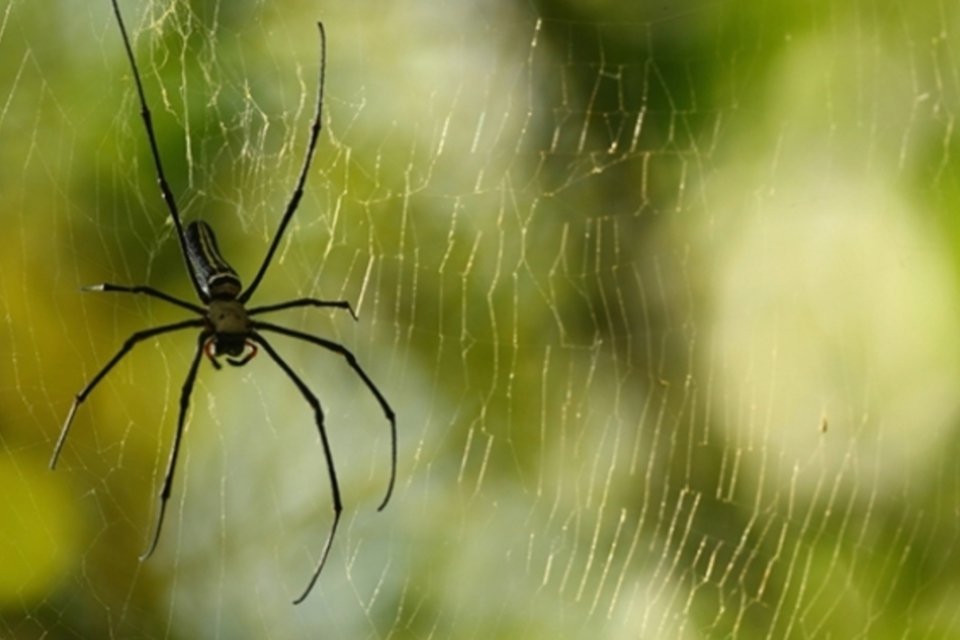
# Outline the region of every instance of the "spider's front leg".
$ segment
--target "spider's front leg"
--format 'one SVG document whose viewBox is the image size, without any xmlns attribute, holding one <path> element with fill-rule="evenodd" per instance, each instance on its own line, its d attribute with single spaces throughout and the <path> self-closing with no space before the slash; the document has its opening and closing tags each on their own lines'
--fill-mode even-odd
<svg viewBox="0 0 960 640">
<path fill-rule="evenodd" d="M 158 514 L 153 536 L 149 545 L 145 551 L 140 557 L 141 562 L 151 556 L 157 546 L 165 516 L 166 508 L 171 493 L 176 466 L 186 422 L 187 413 L 202 353 L 204 343 L 209 339 L 204 331 L 198 338 L 196 350 L 182 388 L 181 393 L 177 425 L 159 498 Z"/>
<path fill-rule="evenodd" d="M 130 350 L 145 339 L 188 328 L 203 326 L 203 320 L 197 319 L 192 319 L 136 332 L 127 339 L 121 348 L 86 385 L 76 396 L 63 425 L 52 455 L 49 465 L 51 469 L 55 468 L 62 449 L 68 436 L 77 410 L 99 383 Z"/>
</svg>

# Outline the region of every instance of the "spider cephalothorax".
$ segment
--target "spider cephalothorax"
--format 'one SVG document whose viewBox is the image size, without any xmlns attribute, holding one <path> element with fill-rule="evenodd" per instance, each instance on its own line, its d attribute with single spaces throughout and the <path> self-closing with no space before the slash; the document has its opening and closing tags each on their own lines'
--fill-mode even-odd
<svg viewBox="0 0 960 640">
<path fill-rule="evenodd" d="M 227 356 L 226 361 L 233 366 L 242 366 L 251 360 L 258 352 L 255 342 L 251 341 L 251 324 L 243 304 L 234 299 L 214 299 L 209 303 L 207 315 L 207 330 L 212 333 L 205 343 L 205 352 L 215 368 L 219 369 L 221 366 L 217 360 L 217 356 Z M 247 355 L 239 358 L 249 348 Z"/>
<path fill-rule="evenodd" d="M 122 347 L 76 396 L 61 430 L 50 464 L 55 467 L 78 407 L 109 372 L 135 345 L 148 338 L 188 328 L 200 329 L 193 358 L 183 385 L 177 425 L 160 494 L 157 522 L 152 539 L 142 558 L 148 557 L 157 545 L 172 484 L 189 404 L 201 357 L 205 354 L 216 369 L 222 368 L 217 359 L 223 355 L 230 365 L 241 366 L 249 362 L 261 347 L 290 379 L 313 410 L 322 446 L 331 487 L 334 517 L 319 559 L 305 590 L 294 602 L 302 602 L 313 588 L 329 553 L 342 512 L 340 490 L 319 400 L 260 332 L 270 332 L 311 343 L 342 356 L 376 398 L 390 425 L 391 464 L 388 488 L 378 509 L 383 509 L 391 497 L 396 477 L 397 449 L 395 415 L 391 407 L 348 349 L 338 343 L 321 337 L 254 319 L 256 315 L 293 308 L 309 306 L 345 309 L 356 319 L 349 302 L 302 298 L 250 309 L 245 306 L 264 276 L 286 228 L 298 206 L 321 128 L 325 58 L 325 37 L 322 23 L 318 23 L 321 41 L 321 56 L 316 107 L 308 145 L 298 180 L 262 263 L 249 287 L 244 290 L 237 274 L 221 255 L 212 229 L 204 222 L 196 221 L 184 228 L 174 197 L 165 177 L 151 118 L 140 76 L 126 30 L 116 0 L 111 0 L 137 91 L 142 117 L 155 167 L 160 191 L 175 227 L 189 277 L 200 303 L 188 302 L 148 286 L 127 286 L 106 283 L 86 288 L 92 291 L 144 294 L 184 308 L 200 316 L 186 320 L 139 331 L 130 336 Z"/>
</svg>

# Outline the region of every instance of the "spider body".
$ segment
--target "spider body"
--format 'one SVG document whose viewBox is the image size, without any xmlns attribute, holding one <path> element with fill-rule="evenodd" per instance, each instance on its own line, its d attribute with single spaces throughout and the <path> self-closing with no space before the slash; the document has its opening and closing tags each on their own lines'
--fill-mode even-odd
<svg viewBox="0 0 960 640">
<path fill-rule="evenodd" d="M 140 111 L 154 163 L 159 188 L 176 230 L 185 266 L 200 304 L 186 301 L 148 286 L 131 286 L 106 283 L 85 288 L 89 291 L 143 294 L 193 312 L 194 318 L 138 331 L 131 335 L 117 352 L 76 396 L 64 422 L 49 465 L 54 468 L 68 435 L 77 410 L 99 383 L 132 348 L 146 339 L 190 328 L 199 329 L 195 351 L 182 388 L 178 419 L 159 497 L 158 515 L 152 539 L 141 560 L 152 554 L 159 540 L 167 502 L 170 497 L 189 404 L 201 359 L 205 354 L 216 370 L 221 368 L 218 358 L 223 357 L 233 366 L 244 366 L 255 356 L 260 346 L 292 382 L 312 410 L 326 465 L 332 495 L 333 519 L 318 561 L 305 590 L 293 603 L 301 603 L 313 588 L 326 561 L 341 517 L 342 505 L 338 481 L 321 405 L 316 396 L 273 347 L 262 333 L 269 332 L 313 344 L 342 357 L 376 399 L 390 425 L 391 459 L 390 475 L 386 493 L 378 509 L 382 510 L 390 500 L 396 477 L 397 443 L 395 414 L 389 404 L 347 348 L 329 339 L 255 319 L 261 314 L 306 306 L 344 309 L 357 319 L 349 302 L 302 298 L 248 309 L 246 305 L 264 276 L 286 228 L 300 201 L 321 128 L 325 61 L 325 37 L 322 23 L 318 23 L 321 45 L 321 58 L 315 115 L 311 126 L 309 142 L 297 182 L 259 269 L 249 287 L 244 289 L 236 272 L 221 255 L 212 228 L 198 220 L 184 227 L 171 189 L 165 177 L 151 118 L 139 72 L 117 2 L 111 0 L 140 103 Z"/>
<path fill-rule="evenodd" d="M 251 338 L 252 325 L 243 303 L 237 299 L 242 290 L 242 284 L 237 273 L 221 255 L 214 232 L 208 224 L 202 221 L 193 221 L 185 228 L 186 237 L 187 259 L 197 277 L 201 295 L 207 305 L 207 331 L 210 335 L 205 344 L 205 353 L 215 368 L 220 369 L 217 356 L 233 356 L 227 358 L 228 364 L 241 367 L 256 355 L 257 349 Z M 252 348 L 246 357 L 239 359 L 248 345 Z"/>
</svg>

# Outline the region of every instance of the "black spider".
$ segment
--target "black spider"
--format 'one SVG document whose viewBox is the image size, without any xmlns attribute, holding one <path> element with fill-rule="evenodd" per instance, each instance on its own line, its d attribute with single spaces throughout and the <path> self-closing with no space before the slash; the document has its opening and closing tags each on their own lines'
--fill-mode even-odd
<svg viewBox="0 0 960 640">
<path fill-rule="evenodd" d="M 321 56 L 315 117 L 312 124 L 309 143 L 297 183 L 264 259 L 251 284 L 244 291 L 236 271 L 221 257 L 212 228 L 199 220 L 183 227 L 175 200 L 164 173 L 156 139 L 139 72 L 117 2 L 111 0 L 136 85 L 142 116 L 156 169 L 160 191 L 173 221 L 190 278 L 201 304 L 184 301 L 148 286 L 125 286 L 106 283 L 86 288 L 93 291 L 143 294 L 160 299 L 196 313 L 200 317 L 139 331 L 131 335 L 115 355 L 75 397 L 55 447 L 50 466 L 55 467 L 78 407 L 109 372 L 135 345 L 148 338 L 188 328 L 200 329 L 195 353 L 182 388 L 177 426 L 159 499 L 160 503 L 156 526 L 151 542 L 141 559 L 149 557 L 157 545 L 171 489 L 188 407 L 201 357 L 204 353 L 216 369 L 221 369 L 218 357 L 224 357 L 230 365 L 241 366 L 250 361 L 261 346 L 292 381 L 313 409 L 325 457 L 332 493 L 334 518 L 319 560 L 305 590 L 293 603 L 301 603 L 313 588 L 328 556 L 342 512 L 340 491 L 321 406 L 317 398 L 260 332 L 273 332 L 315 344 L 342 356 L 375 396 L 390 423 L 391 437 L 391 471 L 387 490 L 378 510 L 382 510 L 390 500 L 396 479 L 397 443 L 395 415 L 391 407 L 348 349 L 334 341 L 251 318 L 260 314 L 298 307 L 313 306 L 345 309 L 356 319 L 349 302 L 303 298 L 246 310 L 245 306 L 262 280 L 287 226 L 298 206 L 321 128 L 326 51 L 324 27 L 319 23 Z"/>
</svg>

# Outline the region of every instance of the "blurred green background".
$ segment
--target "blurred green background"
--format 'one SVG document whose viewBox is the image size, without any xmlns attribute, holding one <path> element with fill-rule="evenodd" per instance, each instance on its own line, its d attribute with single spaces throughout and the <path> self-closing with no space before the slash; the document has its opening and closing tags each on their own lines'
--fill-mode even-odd
<svg viewBox="0 0 960 640">
<path fill-rule="evenodd" d="M 185 218 L 209 221 L 232 265 L 248 280 L 258 267 L 297 176 L 312 114 L 319 54 L 316 20 L 327 25 L 328 51 L 324 128 L 304 200 L 254 304 L 305 296 L 352 300 L 360 320 L 318 310 L 289 311 L 270 320 L 339 341 L 352 350 L 399 414 L 400 467 L 393 503 L 377 514 L 389 467 L 389 431 L 375 400 L 339 357 L 280 337 L 272 341 L 323 401 L 346 508 L 327 567 L 306 603 L 293 607 L 320 553 L 331 517 L 329 485 L 310 408 L 268 357 L 220 373 L 202 362 L 176 482 L 158 552 L 142 564 L 194 338 L 184 332 L 145 342 L 126 357 L 81 408 L 55 473 L 46 464 L 73 396 L 134 331 L 185 317 L 179 309 L 131 296 L 79 292 L 94 283 L 146 284 L 189 299 L 192 292 L 155 179 L 131 78 L 108 1 L 58 4 L 0 0 L 0 352 L 0 638 L 883 638 L 960 636 L 960 402 L 956 119 L 960 67 L 953 45 L 960 9 L 944 2 L 798 3 L 459 2 L 121 2 L 154 116 L 164 166 Z"/>
</svg>

